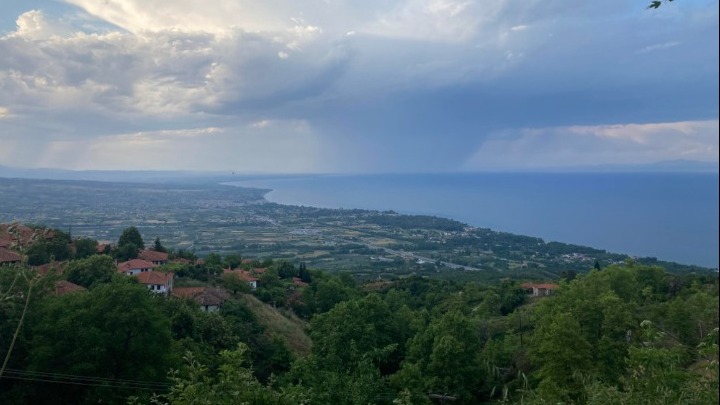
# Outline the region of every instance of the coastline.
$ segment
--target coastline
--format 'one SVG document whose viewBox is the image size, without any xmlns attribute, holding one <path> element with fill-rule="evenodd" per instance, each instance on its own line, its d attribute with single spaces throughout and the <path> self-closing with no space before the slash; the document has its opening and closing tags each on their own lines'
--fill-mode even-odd
<svg viewBox="0 0 720 405">
<path fill-rule="evenodd" d="M 620 175 L 621 179 L 640 179 L 646 183 L 656 182 L 645 190 L 635 191 L 631 201 L 616 199 L 616 174 L 592 174 L 562 174 L 561 179 L 568 179 L 581 184 L 582 190 L 567 198 L 559 198 L 558 185 L 551 184 L 549 193 L 543 193 L 544 188 L 548 188 L 548 178 L 558 176 L 545 174 L 526 176 L 520 174 L 504 175 L 492 175 L 484 177 L 516 180 L 528 177 L 542 180 L 519 192 L 512 190 L 513 184 L 491 183 L 477 207 L 457 201 L 478 199 L 474 189 L 460 193 L 452 186 L 433 184 L 423 189 L 413 184 L 403 184 L 395 188 L 385 184 L 375 185 L 375 180 L 383 180 L 388 176 L 305 176 L 301 179 L 296 177 L 244 180 L 225 184 L 242 187 L 262 188 L 268 190 L 263 196 L 265 200 L 276 204 L 334 209 L 391 210 L 404 215 L 427 215 L 450 219 L 473 226 L 518 235 L 530 235 L 544 240 L 589 247 L 626 254 L 632 257 L 653 257 L 663 261 L 714 268 L 711 248 L 716 250 L 717 242 L 712 243 L 712 217 L 698 219 L 697 215 L 708 211 L 708 205 L 712 207 L 712 192 L 709 201 L 694 199 L 690 208 L 673 206 L 668 208 L 668 200 L 674 204 L 683 197 L 683 188 L 674 183 L 685 183 L 685 178 L 717 180 L 717 173 L 657 175 L 635 174 Z M 418 176 L 395 175 L 395 180 L 411 179 Z M 694 253 L 702 249 L 702 244 L 707 245 L 702 257 Z M 355 183 L 359 181 L 365 188 L 339 183 Z M 668 185 L 664 183 L 668 178 L 681 180 Z M 696 232 L 697 226 L 705 226 L 705 231 Z M 524 180 L 519 186 L 528 186 L 531 181 Z M 525 198 L 533 203 L 524 205 L 520 202 Z M 652 240 L 662 241 L 653 247 Z M 698 200 L 706 206 L 697 206 Z M 350 201 L 357 198 L 358 204 Z M 624 245 L 623 238 L 630 242 Z M 638 195 L 646 200 L 640 201 Z"/>
</svg>

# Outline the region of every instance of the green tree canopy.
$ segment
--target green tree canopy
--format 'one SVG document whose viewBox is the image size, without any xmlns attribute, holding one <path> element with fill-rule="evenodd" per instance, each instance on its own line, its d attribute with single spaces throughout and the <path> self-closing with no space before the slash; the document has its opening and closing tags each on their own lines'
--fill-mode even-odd
<svg viewBox="0 0 720 405">
<path fill-rule="evenodd" d="M 120 237 L 118 243 L 118 248 L 122 248 L 124 246 L 128 244 L 133 244 L 139 249 L 144 249 L 145 245 L 142 237 L 140 233 L 136 227 L 132 226 L 131 227 L 125 228 Z"/>
<path fill-rule="evenodd" d="M 66 272 L 68 281 L 83 286 L 87 288 L 91 288 L 99 284 L 110 282 L 113 276 L 117 271 L 114 261 L 110 256 L 104 255 L 95 255 L 87 258 L 73 261 L 69 263 Z"/>
<path fill-rule="evenodd" d="M 106 379 L 119 385 L 121 389 L 55 384 L 47 384 L 29 394 L 31 403 L 67 403 L 98 402 L 99 398 L 105 403 L 124 403 L 124 399 L 139 391 L 128 384 L 126 389 L 122 380 L 129 380 L 161 383 L 166 381 L 171 345 L 170 323 L 162 313 L 157 297 L 150 296 L 146 288 L 126 279 L 119 280 L 99 286 L 87 293 L 68 294 L 60 297 L 49 296 L 44 300 L 32 323 L 32 348 L 29 358 L 28 370 L 49 373 L 60 373 Z"/>
</svg>

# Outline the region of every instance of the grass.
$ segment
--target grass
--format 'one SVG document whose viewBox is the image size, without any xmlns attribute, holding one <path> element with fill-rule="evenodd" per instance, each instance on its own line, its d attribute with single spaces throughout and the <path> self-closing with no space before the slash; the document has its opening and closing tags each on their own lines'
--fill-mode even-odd
<svg viewBox="0 0 720 405">
<path fill-rule="evenodd" d="M 253 312 L 257 316 L 258 320 L 266 329 L 266 333 L 270 335 L 279 336 L 286 340 L 289 349 L 298 356 L 305 356 L 310 353 L 311 345 L 311 341 L 309 337 L 306 333 L 307 323 L 288 311 L 281 311 L 269 305 L 264 303 L 253 296 L 248 294 L 243 294 L 240 298 Z"/>
</svg>

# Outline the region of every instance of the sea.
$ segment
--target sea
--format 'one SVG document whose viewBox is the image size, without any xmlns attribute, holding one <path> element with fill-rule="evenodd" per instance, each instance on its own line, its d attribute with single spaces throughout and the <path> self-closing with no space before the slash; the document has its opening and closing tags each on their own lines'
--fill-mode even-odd
<svg viewBox="0 0 720 405">
<path fill-rule="evenodd" d="M 392 210 L 402 214 L 432 215 L 454 219 L 473 226 L 597 248 L 612 252 L 714 268 L 718 267 L 719 218 L 718 173 L 455 173 L 445 174 L 325 175 L 252 177 L 232 185 L 272 189 L 264 196 L 269 201 L 281 204 L 343 209 Z"/>
</svg>

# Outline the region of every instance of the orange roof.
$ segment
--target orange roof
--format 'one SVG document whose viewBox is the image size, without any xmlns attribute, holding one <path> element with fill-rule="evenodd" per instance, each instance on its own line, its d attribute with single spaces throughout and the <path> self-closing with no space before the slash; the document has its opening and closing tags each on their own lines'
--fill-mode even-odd
<svg viewBox="0 0 720 405">
<path fill-rule="evenodd" d="M 253 262 L 253 260 L 248 258 L 244 259 L 242 259 L 241 263 L 244 264 L 249 264 Z"/>
<path fill-rule="evenodd" d="M 249 271 L 243 270 L 236 270 L 224 269 L 223 272 L 225 274 L 234 274 L 239 277 L 242 281 L 251 282 L 258 281 L 258 279 L 252 276 Z"/>
<path fill-rule="evenodd" d="M 37 272 L 43 275 L 47 275 L 51 273 L 62 274 L 65 266 L 68 263 L 64 262 L 53 262 L 33 267 L 37 270 Z"/>
<path fill-rule="evenodd" d="M 140 284 L 162 285 L 167 284 L 173 277 L 173 273 L 166 273 L 151 271 L 140 273 L 136 276 Z"/>
<path fill-rule="evenodd" d="M 264 274 L 267 270 L 267 268 L 255 268 L 251 271 L 254 272 L 256 274 Z"/>
<path fill-rule="evenodd" d="M 198 287 L 179 287 L 174 289 L 173 290 L 172 295 L 182 298 L 187 298 L 192 299 L 201 305 L 220 305 L 230 297 L 226 290 L 220 288 Z"/>
<path fill-rule="evenodd" d="M 148 261 L 140 259 L 132 259 L 125 262 L 119 263 L 117 267 L 119 272 L 123 272 L 135 269 L 141 269 L 152 268 L 156 267 L 156 265 Z"/>
<path fill-rule="evenodd" d="M 21 255 L 15 252 L 9 250 L 3 247 L 0 247 L 0 263 L 10 263 L 17 262 L 21 261 L 22 257 Z"/>
<path fill-rule="evenodd" d="M 192 298 L 196 295 L 202 293 L 207 287 L 177 287 L 173 289 L 172 294 L 173 295 L 180 298 Z"/>
<path fill-rule="evenodd" d="M 168 253 L 151 250 L 143 250 L 139 252 L 138 257 L 141 259 L 149 261 L 168 261 Z"/>
<path fill-rule="evenodd" d="M 54 290 L 55 295 L 60 296 L 70 293 L 80 291 L 85 291 L 86 288 L 70 282 L 65 280 L 60 280 L 55 283 L 55 292 Z"/>
</svg>

